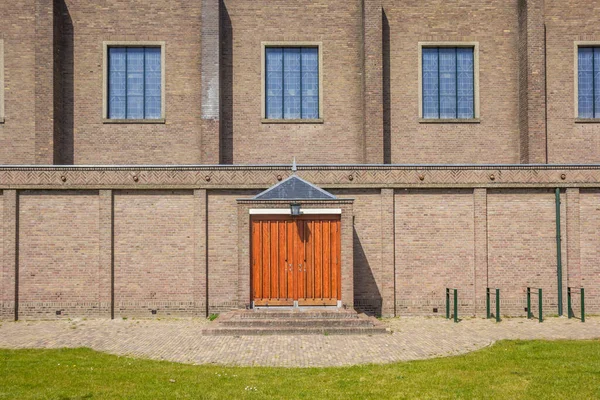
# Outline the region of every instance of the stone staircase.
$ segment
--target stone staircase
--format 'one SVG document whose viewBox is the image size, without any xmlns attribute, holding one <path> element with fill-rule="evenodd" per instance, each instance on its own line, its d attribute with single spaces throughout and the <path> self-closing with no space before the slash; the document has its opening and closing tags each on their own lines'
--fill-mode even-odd
<svg viewBox="0 0 600 400">
<path fill-rule="evenodd" d="M 219 336 L 270 335 L 325 335 L 382 334 L 389 333 L 385 325 L 375 318 L 360 314 L 353 310 L 320 310 L 316 309 L 298 310 L 262 310 L 236 310 L 222 315 L 202 330 L 202 335 Z"/>
</svg>

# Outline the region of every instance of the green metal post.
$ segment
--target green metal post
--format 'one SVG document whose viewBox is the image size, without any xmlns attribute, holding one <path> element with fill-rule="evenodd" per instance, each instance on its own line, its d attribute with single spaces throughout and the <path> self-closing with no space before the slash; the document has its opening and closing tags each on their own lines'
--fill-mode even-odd
<svg viewBox="0 0 600 400">
<path fill-rule="evenodd" d="M 557 268 L 558 290 L 558 315 L 561 316 L 563 315 L 563 308 L 562 285 L 562 265 L 561 242 L 561 233 L 560 210 L 560 189 L 556 188 L 556 232 L 557 254 Z"/>
<path fill-rule="evenodd" d="M 540 287 L 538 290 L 539 308 L 539 321 L 540 323 L 543 322 L 543 313 L 542 306 L 543 308 L 543 303 L 542 299 L 543 299 L 542 293 L 542 289 Z"/>
<path fill-rule="evenodd" d="M 568 305 L 567 307 L 568 319 L 571 319 L 572 317 L 572 298 L 571 289 L 569 286 L 567 290 L 567 295 Z"/>
<path fill-rule="evenodd" d="M 458 304 L 457 293 L 457 289 L 454 289 L 454 322 L 457 323 L 458 323 Z"/>
<path fill-rule="evenodd" d="M 581 290 L 580 299 L 581 305 L 580 303 L 581 313 L 581 321 L 584 322 L 585 322 L 585 294 L 583 286 L 580 290 Z"/>
<path fill-rule="evenodd" d="M 500 322 L 500 289 L 497 288 L 496 291 L 496 322 Z"/>
<path fill-rule="evenodd" d="M 531 307 L 531 290 L 528 286 L 527 291 L 527 318 L 530 319 L 532 318 Z"/>
<path fill-rule="evenodd" d="M 450 289 L 448 288 L 446 288 L 446 319 L 450 319 Z"/>
<path fill-rule="evenodd" d="M 486 291 L 486 318 L 489 319 L 491 318 L 490 303 L 490 288 L 487 288 Z"/>
</svg>

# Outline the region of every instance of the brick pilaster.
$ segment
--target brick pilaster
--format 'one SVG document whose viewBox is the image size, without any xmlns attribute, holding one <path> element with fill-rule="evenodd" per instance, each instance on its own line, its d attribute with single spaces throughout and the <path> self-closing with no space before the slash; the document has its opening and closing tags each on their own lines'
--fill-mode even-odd
<svg viewBox="0 0 600 400">
<path fill-rule="evenodd" d="M 487 236 L 487 189 L 477 187 L 474 191 L 474 238 L 475 242 L 474 247 L 475 252 L 474 259 L 474 289 L 473 294 L 474 314 L 477 316 L 485 316 L 486 310 L 485 297 L 488 284 L 488 259 Z"/>
<path fill-rule="evenodd" d="M 522 163 L 547 163 L 546 147 L 547 143 L 546 130 L 546 85 L 545 52 L 544 0 L 519 0 L 519 77 L 520 119 L 519 123 L 520 129 L 520 159 Z"/>
<path fill-rule="evenodd" d="M 99 275 L 98 288 L 99 314 L 109 316 L 114 319 L 113 308 L 113 293 L 114 289 L 113 285 L 114 273 L 113 238 L 113 194 L 112 190 L 101 190 L 99 194 Z"/>
<path fill-rule="evenodd" d="M 363 80 L 364 118 L 364 140 L 365 162 L 372 164 L 384 164 L 383 106 L 383 57 L 382 48 L 383 44 L 382 37 L 382 0 L 363 0 L 363 48 L 364 76 Z"/>
<path fill-rule="evenodd" d="M 349 308 L 354 308 L 354 243 L 353 239 L 354 221 L 353 205 L 342 205 L 341 228 L 341 257 L 342 301 L 343 305 Z"/>
<path fill-rule="evenodd" d="M 194 190 L 194 250 L 195 254 L 194 259 L 194 286 L 193 290 L 194 306 L 194 316 L 203 317 L 207 317 L 207 222 L 207 194 L 206 190 Z"/>
<path fill-rule="evenodd" d="M 382 225 L 381 229 L 382 239 L 381 291 L 382 299 L 382 316 L 388 317 L 395 316 L 395 231 L 394 216 L 395 214 L 394 189 L 381 189 L 381 217 Z"/>
<path fill-rule="evenodd" d="M 17 311 L 16 307 L 17 295 L 17 285 L 18 273 L 17 269 L 18 263 L 17 237 L 18 233 L 18 219 L 17 215 L 18 209 L 18 194 L 16 190 L 5 190 L 2 197 L 3 205 L 3 214 L 2 218 L 3 228 L 3 239 L 2 278 L 0 282 L 1 286 L 2 306 L 0 310 L 0 319 L 9 320 L 17 318 Z"/>
<path fill-rule="evenodd" d="M 219 12 L 220 0 L 202 0 L 201 23 L 201 33 L 202 37 L 201 44 L 201 81 L 202 101 L 201 110 L 202 116 L 201 153 L 201 163 L 206 164 L 219 164 L 220 128 L 220 65 Z"/>
<path fill-rule="evenodd" d="M 49 165 L 54 164 L 54 26 L 54 0 L 36 0 L 35 5 L 35 163 Z"/>
</svg>

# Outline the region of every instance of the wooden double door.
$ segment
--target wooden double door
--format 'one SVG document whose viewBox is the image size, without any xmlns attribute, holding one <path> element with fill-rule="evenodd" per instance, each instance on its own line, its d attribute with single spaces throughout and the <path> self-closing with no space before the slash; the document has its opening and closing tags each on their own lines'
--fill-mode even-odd
<svg viewBox="0 0 600 400">
<path fill-rule="evenodd" d="M 338 215 L 326 216 L 253 216 L 251 222 L 251 238 L 252 298 L 255 306 L 292 306 L 296 300 L 299 306 L 318 305 L 337 305 L 337 301 L 341 299 L 341 243 L 340 220 Z"/>
</svg>

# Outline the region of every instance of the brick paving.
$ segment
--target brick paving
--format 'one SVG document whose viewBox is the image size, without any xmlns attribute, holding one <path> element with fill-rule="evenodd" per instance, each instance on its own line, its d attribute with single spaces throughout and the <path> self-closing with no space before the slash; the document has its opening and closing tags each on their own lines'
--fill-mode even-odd
<svg viewBox="0 0 600 400">
<path fill-rule="evenodd" d="M 385 321 L 394 333 L 387 335 L 365 336 L 284 336 L 216 337 L 202 336 L 200 332 L 208 322 L 204 320 L 189 319 L 183 320 L 96 320 L 3 322 L 0 326 L 0 348 L 20 349 L 25 348 L 67 348 L 86 347 L 111 354 L 195 364 L 207 364 L 251 366 L 309 367 L 342 366 L 371 363 L 388 363 L 462 354 L 482 348 L 502 339 L 600 339 L 600 317 L 590 318 L 584 323 L 564 318 L 550 318 L 543 323 L 519 318 L 507 319 L 499 324 L 484 319 L 466 319 L 457 324 L 439 318 L 407 317 Z"/>
</svg>

